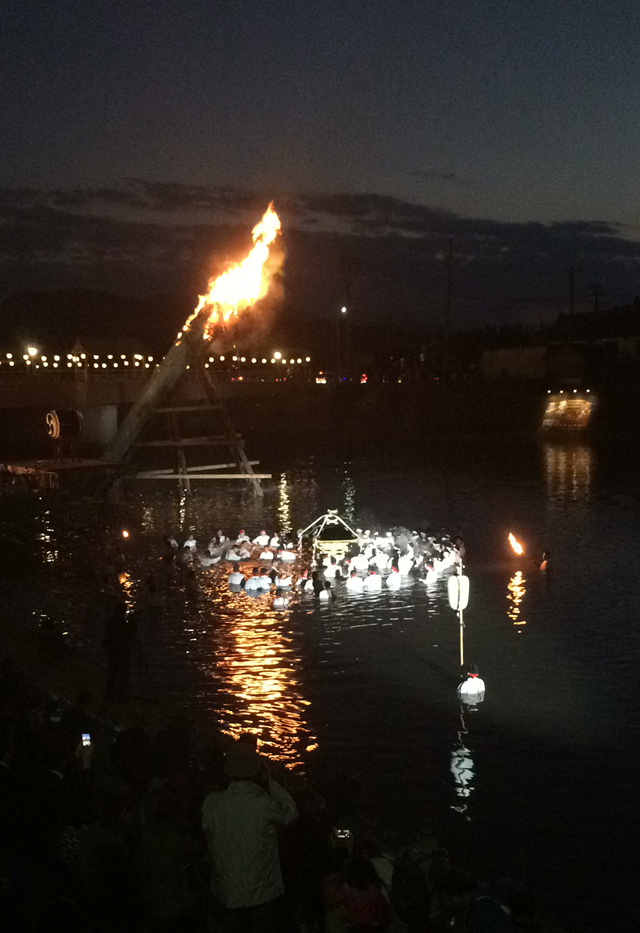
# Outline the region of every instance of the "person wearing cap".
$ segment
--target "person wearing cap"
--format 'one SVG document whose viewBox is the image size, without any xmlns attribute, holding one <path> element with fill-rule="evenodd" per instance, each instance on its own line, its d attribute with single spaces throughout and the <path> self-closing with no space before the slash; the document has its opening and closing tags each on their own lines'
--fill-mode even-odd
<svg viewBox="0 0 640 933">
<path fill-rule="evenodd" d="M 458 688 L 458 697 L 464 703 L 471 706 L 483 702 L 485 695 L 485 684 L 484 679 L 480 678 L 477 666 L 475 664 L 469 666 L 467 678 Z"/>
<path fill-rule="evenodd" d="M 269 545 L 270 537 L 263 528 L 259 534 L 253 540 L 253 544 L 257 545 L 263 548 Z"/>
<path fill-rule="evenodd" d="M 363 582 L 354 569 L 351 573 L 346 582 L 346 588 L 350 593 L 362 594 L 363 590 Z"/>
<path fill-rule="evenodd" d="M 386 580 L 387 587 L 390 589 L 399 589 L 402 584 L 402 579 L 400 574 L 398 570 L 393 566 Z"/>
<path fill-rule="evenodd" d="M 222 930 L 230 932 L 242 929 L 254 933 L 277 933 L 281 928 L 279 922 L 280 900 L 284 892 L 278 849 L 278 828 L 290 824 L 297 816 L 296 804 L 290 794 L 270 776 L 265 760 L 258 755 L 251 743 L 237 741 L 225 755 L 224 772 L 229 781 L 227 790 L 209 792 L 202 805 L 202 825 L 207 838 L 212 867 L 211 888 L 221 911 Z"/>
</svg>

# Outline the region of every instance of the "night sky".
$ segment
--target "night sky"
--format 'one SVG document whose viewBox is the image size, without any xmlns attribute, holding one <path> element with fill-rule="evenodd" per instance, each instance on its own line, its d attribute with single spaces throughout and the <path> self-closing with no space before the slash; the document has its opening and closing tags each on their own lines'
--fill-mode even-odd
<svg viewBox="0 0 640 933">
<path fill-rule="evenodd" d="M 0 12 L 0 77 L 2 84 L 2 139 L 0 171 L 0 298 L 22 289 L 77 285 L 123 291 L 201 287 L 215 264 L 229 258 L 272 197 L 283 216 L 290 283 L 288 299 L 323 314 L 347 292 L 372 317 L 435 315 L 444 287 L 444 255 L 453 236 L 457 316 L 462 324 L 540 320 L 567 304 L 569 266 L 577 267 L 576 290 L 579 307 L 589 308 L 592 283 L 599 282 L 601 302 L 612 307 L 640 294 L 639 101 L 640 9 L 630 0 L 540 0 L 528 3 L 500 0 L 297 2 L 162 0 L 115 2 L 4 0 Z M 320 280 L 327 307 L 317 297 Z"/>
</svg>

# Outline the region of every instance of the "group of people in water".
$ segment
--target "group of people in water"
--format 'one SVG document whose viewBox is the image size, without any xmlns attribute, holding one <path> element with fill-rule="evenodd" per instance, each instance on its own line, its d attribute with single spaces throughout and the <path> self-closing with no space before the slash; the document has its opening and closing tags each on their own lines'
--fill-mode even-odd
<svg viewBox="0 0 640 933">
<path fill-rule="evenodd" d="M 201 550 L 192 533 L 180 545 L 175 537 L 164 537 L 165 561 L 177 561 L 192 570 L 195 564 L 207 569 L 217 564 L 232 563 L 228 586 L 232 592 L 243 592 L 254 597 L 273 594 L 272 609 L 287 610 L 291 591 L 310 595 L 325 603 L 335 599 L 338 583 L 350 594 L 378 593 L 385 586 L 391 590 L 400 589 L 404 579 L 415 576 L 427 585 L 434 584 L 442 572 L 457 565 L 464 555 L 464 544 L 460 536 L 453 538 L 444 532 L 437 536 L 405 529 L 376 532 L 357 530 L 356 539 L 340 550 L 337 556 L 322 552 L 323 542 L 317 538 L 314 543 L 313 556 L 307 566 L 302 566 L 302 552 L 290 538 L 268 533 L 264 528 L 253 539 L 242 528 L 235 537 L 227 535 L 220 529 Z M 249 574 L 242 568 L 249 562 L 254 563 Z"/>
</svg>

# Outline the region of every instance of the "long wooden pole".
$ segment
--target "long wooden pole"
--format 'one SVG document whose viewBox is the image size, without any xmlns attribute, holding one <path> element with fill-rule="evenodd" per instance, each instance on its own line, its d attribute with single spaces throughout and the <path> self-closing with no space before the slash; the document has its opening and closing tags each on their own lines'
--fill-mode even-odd
<svg viewBox="0 0 640 933">
<path fill-rule="evenodd" d="M 464 628 L 463 613 L 461 597 L 462 560 L 458 566 L 459 585 L 458 589 L 460 602 L 459 603 L 459 624 L 460 646 L 460 663 L 461 669 L 464 665 Z"/>
<path fill-rule="evenodd" d="M 187 364 L 190 360 L 192 352 L 184 339 L 182 343 L 174 343 L 159 366 L 154 371 L 114 436 L 102 455 L 102 460 L 120 462 L 126 455 L 134 444 L 163 397 L 171 391 L 185 371 Z"/>
</svg>

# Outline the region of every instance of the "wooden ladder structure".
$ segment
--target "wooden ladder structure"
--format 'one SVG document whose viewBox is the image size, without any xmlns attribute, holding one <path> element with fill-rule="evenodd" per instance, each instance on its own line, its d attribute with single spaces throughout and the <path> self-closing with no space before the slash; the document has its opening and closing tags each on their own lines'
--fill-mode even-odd
<svg viewBox="0 0 640 933">
<path fill-rule="evenodd" d="M 248 460 L 244 448 L 244 442 L 232 424 L 213 376 L 204 364 L 205 348 L 192 337 L 174 345 L 154 372 L 102 456 L 104 460 L 123 463 L 131 460 L 136 450 L 143 448 L 174 448 L 176 453 L 176 470 L 144 470 L 137 473 L 138 478 L 177 481 L 181 490 L 189 493 L 194 480 L 212 480 L 229 479 L 246 481 L 256 496 L 263 496 L 261 479 L 271 478 L 271 474 L 258 474 L 253 471 L 254 461 Z M 203 391 L 203 403 L 171 403 L 171 397 L 178 386 L 186 378 L 187 366 L 191 374 L 195 371 Z M 230 453 L 233 464 L 209 463 L 205 465 L 188 466 L 187 451 L 194 448 L 226 448 Z M 211 421 L 211 433 L 191 437 L 184 429 L 184 418 L 194 414 L 205 414 Z M 167 428 L 168 438 L 141 439 L 146 430 L 157 417 L 162 415 Z M 235 466 L 235 473 L 218 472 L 230 466 Z"/>
</svg>

